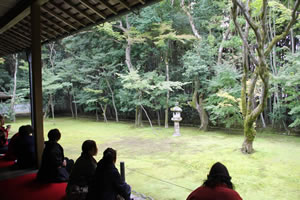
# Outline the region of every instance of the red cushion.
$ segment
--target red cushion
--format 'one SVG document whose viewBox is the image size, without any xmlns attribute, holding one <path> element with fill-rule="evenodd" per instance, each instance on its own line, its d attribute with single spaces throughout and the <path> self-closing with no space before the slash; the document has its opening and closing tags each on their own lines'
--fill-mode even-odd
<svg viewBox="0 0 300 200">
<path fill-rule="evenodd" d="M 68 183 L 41 183 L 36 180 L 36 174 L 28 174 L 22 176 L 2 181 L 0 181 L 0 199 L 3 200 L 21 200 L 19 199 L 26 200 L 60 200 L 65 199 L 65 190 Z"/>
</svg>

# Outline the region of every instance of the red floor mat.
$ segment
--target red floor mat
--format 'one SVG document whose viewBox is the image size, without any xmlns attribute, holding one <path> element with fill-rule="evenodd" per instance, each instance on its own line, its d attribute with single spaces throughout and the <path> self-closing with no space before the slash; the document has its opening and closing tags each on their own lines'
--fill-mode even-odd
<svg viewBox="0 0 300 200">
<path fill-rule="evenodd" d="M 65 199 L 65 190 L 67 183 L 40 183 L 35 180 L 37 174 L 28 174 L 16 178 L 0 181 L 0 199 L 3 200 L 60 200 Z"/>
<path fill-rule="evenodd" d="M 5 168 L 13 165 L 14 163 L 14 161 L 8 161 L 4 159 L 4 156 L 0 156 L 0 168 Z"/>
</svg>

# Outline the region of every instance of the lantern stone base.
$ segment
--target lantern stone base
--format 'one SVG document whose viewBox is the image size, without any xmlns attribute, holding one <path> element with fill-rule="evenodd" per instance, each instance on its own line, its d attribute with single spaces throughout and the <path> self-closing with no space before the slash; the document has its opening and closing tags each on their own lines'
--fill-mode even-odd
<svg viewBox="0 0 300 200">
<path fill-rule="evenodd" d="M 174 131 L 173 136 L 181 136 L 180 131 L 179 121 L 174 121 Z"/>
</svg>

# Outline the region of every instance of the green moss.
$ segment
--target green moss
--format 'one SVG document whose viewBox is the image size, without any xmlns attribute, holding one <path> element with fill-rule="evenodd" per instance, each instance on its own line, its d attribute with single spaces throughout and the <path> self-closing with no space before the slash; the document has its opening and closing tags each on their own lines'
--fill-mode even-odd
<svg viewBox="0 0 300 200">
<path fill-rule="evenodd" d="M 153 132 L 149 127 L 139 128 L 134 128 L 134 124 L 108 122 L 110 123 L 97 122 L 87 119 L 74 120 L 70 118 L 59 118 L 54 121 L 46 120 L 44 124 L 45 134 L 52 128 L 59 128 L 63 134 L 60 142 L 64 148 L 66 156 L 75 159 L 80 155 L 82 141 L 93 138 L 98 143 L 99 153 L 95 159 L 99 160 L 105 148 L 112 147 L 118 150 L 118 161 L 125 161 L 126 168 L 126 180 L 132 186 L 134 190 L 153 197 L 158 200 L 185 200 L 190 191 L 200 186 L 207 175 L 212 164 L 217 161 L 223 162 L 228 168 L 237 190 L 245 200 L 275 200 L 300 199 L 300 138 L 269 133 L 262 133 L 258 132 L 253 144 L 255 150 L 255 154 L 245 155 L 240 152 L 240 148 L 244 139 L 244 133 L 234 134 L 219 132 L 203 132 L 196 128 L 181 128 L 182 137 L 172 137 L 173 128 L 166 129 L 155 127 Z M 12 132 L 16 132 L 20 125 L 29 123 L 29 119 L 18 119 L 16 124 L 12 124 Z M 172 182 L 174 186 L 165 182 Z M 159 179 L 166 181 L 162 183 Z M 183 186 L 187 189 L 175 185 Z"/>
</svg>

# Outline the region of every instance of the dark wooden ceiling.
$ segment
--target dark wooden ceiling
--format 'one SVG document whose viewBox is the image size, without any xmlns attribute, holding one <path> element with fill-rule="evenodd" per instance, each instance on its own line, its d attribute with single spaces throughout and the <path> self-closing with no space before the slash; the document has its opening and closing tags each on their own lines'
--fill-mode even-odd
<svg viewBox="0 0 300 200">
<path fill-rule="evenodd" d="M 80 31 L 86 28 L 112 20 L 134 10 L 147 6 L 161 0 L 40 0 L 41 4 L 41 34 L 42 44 L 52 40 L 57 40 Z M 7 12 L 0 19 L 0 57 L 10 54 L 22 51 L 31 47 L 31 31 L 30 8 L 31 0 L 26 0 L 24 1 L 19 1 L 18 4 Z"/>
</svg>

